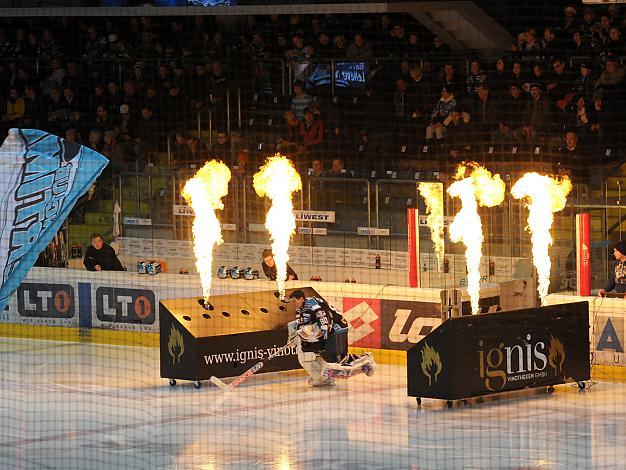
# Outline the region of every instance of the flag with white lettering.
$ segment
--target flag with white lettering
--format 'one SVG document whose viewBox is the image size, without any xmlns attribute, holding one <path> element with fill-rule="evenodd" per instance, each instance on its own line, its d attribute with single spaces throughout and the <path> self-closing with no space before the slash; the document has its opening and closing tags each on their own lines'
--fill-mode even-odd
<svg viewBox="0 0 626 470">
<path fill-rule="evenodd" d="M 4 309 L 9 299 L 36 261 L 39 254 L 54 236 L 80 196 L 86 192 L 107 164 L 108 160 L 97 152 L 73 142 L 39 130 L 27 129 L 11 129 L 0 149 L 0 213 L 0 273 L 2 281 L 0 292 L 0 310 Z"/>
</svg>

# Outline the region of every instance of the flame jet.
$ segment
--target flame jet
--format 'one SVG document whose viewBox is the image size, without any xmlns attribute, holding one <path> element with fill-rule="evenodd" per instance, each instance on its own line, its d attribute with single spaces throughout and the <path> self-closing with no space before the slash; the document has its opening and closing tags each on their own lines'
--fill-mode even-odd
<svg viewBox="0 0 626 470">
<path fill-rule="evenodd" d="M 208 162 L 190 179 L 185 184 L 182 195 L 193 208 L 195 215 L 193 223 L 194 253 L 196 260 L 196 266 L 199 273 L 205 302 L 209 301 L 212 279 L 212 262 L 214 246 L 223 243 L 220 224 L 216 214 L 216 210 L 221 210 L 225 207 L 220 200 L 228 194 L 228 184 L 231 178 L 231 172 L 224 163 L 213 160 Z"/>
<path fill-rule="evenodd" d="M 545 299 L 547 295 L 550 281 L 551 262 L 549 254 L 549 247 L 554 243 L 550 232 L 554 218 L 554 213 L 564 209 L 568 195 L 572 188 L 571 180 L 566 176 L 562 180 L 533 172 L 524 174 L 515 184 L 510 191 L 515 199 L 523 199 L 529 210 L 527 230 L 531 233 L 533 263 L 537 269 L 538 279 L 538 291 L 542 306 L 545 305 Z"/>
<path fill-rule="evenodd" d="M 269 232 L 272 243 L 271 246 L 277 270 L 277 286 L 281 299 L 285 296 L 285 282 L 287 275 L 287 263 L 289 259 L 288 250 L 291 237 L 295 230 L 296 224 L 293 209 L 292 197 L 293 193 L 302 189 L 302 183 L 299 175 L 290 160 L 283 156 L 278 154 L 267 159 L 265 165 L 254 175 L 253 180 L 254 189 L 259 197 L 267 196 L 271 200 L 272 204 L 266 216 L 265 226 Z"/>
<path fill-rule="evenodd" d="M 461 201 L 462 206 L 449 227 L 450 238 L 454 242 L 463 242 L 466 248 L 465 255 L 468 274 L 468 291 L 471 302 L 472 314 L 477 314 L 479 310 L 480 286 L 480 274 L 479 270 L 482 253 L 483 234 L 481 220 L 477 210 L 479 205 L 485 207 L 495 207 L 503 202 L 505 191 L 505 184 L 498 174 L 492 176 L 490 172 L 476 163 L 460 164 L 455 177 L 456 180 L 447 190 L 451 197 L 458 197 Z M 464 177 L 467 170 L 471 171 L 469 177 Z"/>
<path fill-rule="evenodd" d="M 438 270 L 442 272 L 445 252 L 444 240 L 443 185 L 440 183 L 419 183 L 418 190 L 425 201 L 427 212 L 427 224 L 430 230 L 432 240 L 437 258 Z"/>
</svg>

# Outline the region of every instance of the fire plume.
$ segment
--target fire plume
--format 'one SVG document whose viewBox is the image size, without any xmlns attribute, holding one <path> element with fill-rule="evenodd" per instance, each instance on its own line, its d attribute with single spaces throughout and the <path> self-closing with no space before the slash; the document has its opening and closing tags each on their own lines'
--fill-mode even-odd
<svg viewBox="0 0 626 470">
<path fill-rule="evenodd" d="M 291 237 L 295 230 L 296 224 L 292 200 L 293 193 L 302 189 L 302 183 L 299 175 L 290 160 L 283 156 L 278 154 L 267 159 L 265 164 L 254 176 L 253 181 L 254 189 L 259 197 L 267 196 L 271 200 L 272 204 L 266 216 L 265 226 L 269 232 L 272 243 L 272 250 L 277 270 L 277 287 L 281 298 L 284 298 L 285 290 L 285 281 L 287 277 L 287 263 L 289 259 L 288 250 Z"/>
<path fill-rule="evenodd" d="M 228 194 L 228 184 L 231 178 L 231 172 L 224 163 L 213 160 L 208 162 L 190 179 L 186 183 L 181 195 L 193 208 L 195 215 L 192 228 L 194 239 L 194 254 L 196 258 L 196 266 L 200 276 L 204 299 L 207 303 L 209 299 L 212 280 L 212 262 L 214 246 L 223 243 L 220 224 L 215 212 L 224 208 L 221 199 Z"/>
<path fill-rule="evenodd" d="M 477 210 L 479 205 L 485 207 L 493 207 L 500 204 L 504 200 L 505 184 L 498 174 L 492 176 L 490 172 L 476 163 L 471 163 L 464 165 L 460 165 L 455 176 L 456 181 L 447 189 L 450 196 L 460 198 L 462 206 L 449 227 L 450 238 L 454 242 L 463 242 L 466 248 L 465 255 L 468 274 L 468 291 L 471 302 L 472 314 L 477 314 L 479 310 L 480 286 L 479 288 L 480 274 L 479 270 L 482 253 L 483 234 L 481 220 Z M 469 171 L 469 176 L 465 176 Z"/>
<path fill-rule="evenodd" d="M 545 299 L 547 295 L 550 281 L 551 262 L 549 254 L 549 247 L 554 243 L 550 232 L 554 218 L 554 213 L 562 210 L 565 206 L 568 195 L 572 188 L 571 180 L 566 176 L 562 180 L 533 172 L 526 174 L 516 182 L 511 191 L 512 195 L 517 199 L 523 199 L 529 210 L 527 230 L 531 233 L 533 260 L 538 276 L 538 291 L 542 305 L 545 305 Z"/>
<path fill-rule="evenodd" d="M 418 189 L 425 202 L 427 211 L 427 224 L 431 233 L 431 238 L 437 258 L 438 269 L 440 272 L 443 268 L 445 250 L 444 241 L 443 185 L 440 183 L 419 183 Z"/>
</svg>

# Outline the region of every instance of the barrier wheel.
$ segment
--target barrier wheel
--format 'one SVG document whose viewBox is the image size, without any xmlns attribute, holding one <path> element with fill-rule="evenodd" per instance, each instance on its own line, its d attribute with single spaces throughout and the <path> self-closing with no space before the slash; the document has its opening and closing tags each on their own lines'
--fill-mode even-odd
<svg viewBox="0 0 626 470">
<path fill-rule="evenodd" d="M 447 400 L 447 406 L 448 408 L 452 408 L 453 403 L 452 400 Z"/>
<path fill-rule="evenodd" d="M 416 399 L 417 403 L 417 406 L 420 407 L 422 403 L 421 397 L 417 397 Z"/>
<path fill-rule="evenodd" d="M 172 378 L 172 379 L 169 380 L 169 385 L 173 387 L 174 386 L 175 386 L 177 382 L 176 381 L 176 380 Z"/>
<path fill-rule="evenodd" d="M 193 383 L 195 388 L 198 389 L 202 388 L 201 387 L 201 382 L 199 381 L 194 381 Z"/>
<path fill-rule="evenodd" d="M 585 383 L 584 381 L 580 381 L 577 383 L 580 390 L 586 389 L 585 388 Z"/>
</svg>

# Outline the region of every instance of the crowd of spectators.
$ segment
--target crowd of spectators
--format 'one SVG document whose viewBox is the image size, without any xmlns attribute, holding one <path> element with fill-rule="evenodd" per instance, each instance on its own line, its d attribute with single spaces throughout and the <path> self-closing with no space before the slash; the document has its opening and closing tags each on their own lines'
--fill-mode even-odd
<svg viewBox="0 0 626 470">
<path fill-rule="evenodd" d="M 330 167 L 333 160 L 341 159 L 350 166 L 420 168 L 420 152 L 404 150 L 434 147 L 451 163 L 473 157 L 487 146 L 539 145 L 552 149 L 555 167 L 579 169 L 573 175 L 579 177 L 599 146 L 621 147 L 619 128 L 624 119 L 624 71 L 620 62 L 626 46 L 622 34 L 625 23 L 618 4 L 607 9 L 566 7 L 561 20 L 539 32 L 531 28 L 519 33 L 499 59 L 471 58 L 456 56 L 439 37 L 434 37 L 407 15 L 290 15 L 250 16 L 239 22 L 217 21 L 215 17 L 199 16 L 184 18 L 108 18 L 96 21 L 84 18 L 4 19 L 0 33 L 0 87 L 3 131 L 11 127 L 37 127 L 96 148 L 111 159 L 113 172 L 139 169 L 165 151 L 168 135 L 173 165 L 179 167 L 217 157 L 243 173 L 257 155 L 279 151 L 293 158 L 302 170 L 314 164 Z M 362 75 L 337 87 L 330 84 L 331 60 L 358 63 Z M 399 162 L 384 152 L 399 143 L 407 155 Z M 236 87 L 239 104 L 229 109 L 229 91 Z M 208 138 L 209 112 L 213 134 Z"/>
</svg>

